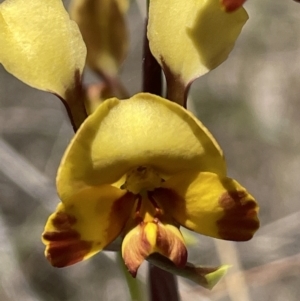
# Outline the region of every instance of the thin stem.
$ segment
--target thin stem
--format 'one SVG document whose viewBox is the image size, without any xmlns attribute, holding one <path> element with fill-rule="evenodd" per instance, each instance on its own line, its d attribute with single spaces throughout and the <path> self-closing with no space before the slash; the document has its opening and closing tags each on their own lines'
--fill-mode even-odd
<svg viewBox="0 0 300 301">
<path fill-rule="evenodd" d="M 139 284 L 139 280 L 132 277 L 128 271 L 123 261 L 122 254 L 119 252 L 118 251 L 117 260 L 119 264 L 122 268 L 123 273 L 125 277 L 128 287 L 131 298 L 132 301 L 141 301 L 142 299 L 141 290 L 140 292 Z"/>
<path fill-rule="evenodd" d="M 162 95 L 162 71 L 160 66 L 152 54 L 150 50 L 148 37 L 147 36 L 147 29 L 148 19 L 146 20 L 145 29 L 143 51 L 144 52 L 143 57 L 143 91 L 151 93 L 160 96 Z"/>
<path fill-rule="evenodd" d="M 150 301 L 179 301 L 178 291 L 177 286 L 177 281 L 176 277 L 172 274 L 166 271 L 162 270 L 156 266 L 150 264 L 149 272 L 150 288 Z M 150 51 L 149 42 L 147 35 L 147 28 L 148 18 L 146 21 L 144 37 L 143 72 L 143 91 L 157 95 L 162 97 L 162 71 L 160 66 Z"/>
<path fill-rule="evenodd" d="M 179 301 L 178 291 L 176 277 L 175 279 L 174 275 L 157 267 L 157 266 L 150 264 L 149 279 L 150 277 L 150 296 L 151 300 L 156 301 Z"/>
</svg>

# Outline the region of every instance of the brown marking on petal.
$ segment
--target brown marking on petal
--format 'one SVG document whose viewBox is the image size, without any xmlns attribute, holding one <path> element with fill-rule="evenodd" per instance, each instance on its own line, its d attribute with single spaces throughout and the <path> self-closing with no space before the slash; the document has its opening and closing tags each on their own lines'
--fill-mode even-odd
<svg viewBox="0 0 300 301">
<path fill-rule="evenodd" d="M 52 221 L 53 226 L 57 229 L 61 230 L 65 229 L 69 229 L 71 226 L 75 224 L 77 220 L 75 217 L 64 212 L 57 212 L 56 215 Z"/>
<path fill-rule="evenodd" d="M 247 193 L 244 191 L 235 191 L 233 192 L 227 192 L 223 193 L 219 200 L 219 202 L 220 206 L 226 210 L 228 210 L 233 209 L 236 205 L 237 203 L 242 204 L 244 203 L 245 205 L 246 201 Z"/>
<path fill-rule="evenodd" d="M 47 254 L 46 256 L 50 263 L 55 267 L 65 267 L 74 264 L 83 260 L 85 256 L 89 253 L 92 247 L 92 242 L 81 240 L 73 239 L 75 240 L 55 241 L 51 241 L 47 250 Z M 52 237 L 56 237 L 53 234 Z"/>
<path fill-rule="evenodd" d="M 82 240 L 79 232 L 72 228 L 73 225 L 76 224 L 77 220 L 74 216 L 70 215 L 65 212 L 57 212 L 55 216 L 52 220 L 52 224 L 56 230 L 54 231 L 43 232 L 43 239 L 48 242 L 46 250 L 46 256 L 49 261 L 53 266 L 58 267 L 63 267 L 68 266 L 83 260 L 85 256 L 89 253 L 92 247 L 92 242 L 88 241 Z"/>
<path fill-rule="evenodd" d="M 156 245 L 163 255 L 169 259 L 178 267 L 183 267 L 186 265 L 187 261 L 187 251 L 186 247 L 182 241 L 173 233 L 172 232 L 167 230 L 162 224 L 158 223 L 158 231 L 157 236 Z"/>
<path fill-rule="evenodd" d="M 142 222 L 139 226 L 138 224 L 138 229 L 137 233 L 133 236 L 131 238 L 127 243 L 124 249 L 123 256 L 124 262 L 130 274 L 135 278 L 137 273 L 137 271 L 140 266 L 144 260 L 144 259 L 148 257 L 151 250 L 151 246 L 146 236 L 144 229 L 146 225 L 147 224 Z"/>
<path fill-rule="evenodd" d="M 222 239 L 228 240 L 241 241 L 245 241 L 251 239 L 254 233 L 259 227 L 259 221 L 257 215 L 257 204 L 253 199 L 249 199 L 248 194 L 244 191 L 230 191 L 222 194 L 219 200 L 219 204 L 224 210 L 224 215 L 217 223 L 219 230 L 219 234 Z"/>
<path fill-rule="evenodd" d="M 85 256 L 89 253 L 92 247 L 92 242 L 86 241 L 80 239 L 80 235 L 77 231 L 72 229 L 68 229 L 60 232 L 45 232 L 42 238 L 49 242 L 46 251 L 46 256 L 49 261 L 53 266 L 58 267 L 63 267 L 71 265 L 83 260 Z"/>
<path fill-rule="evenodd" d="M 246 0 L 222 0 L 222 4 L 224 7 L 227 13 L 228 12 L 233 12 L 242 6 Z"/>
<path fill-rule="evenodd" d="M 174 190 L 169 188 L 159 187 L 160 188 L 156 188 L 152 193 L 151 191 L 151 197 L 155 199 L 163 208 L 162 209 L 166 212 L 168 212 L 168 208 L 164 208 L 164 205 L 172 206 L 172 203 L 176 202 L 178 203 L 185 204 L 185 200 L 175 191 Z"/>
<path fill-rule="evenodd" d="M 70 229 L 70 230 L 59 232 L 46 232 L 43 234 L 43 238 L 48 241 L 65 241 L 76 240 L 80 239 L 80 236 L 78 232 Z"/>
<path fill-rule="evenodd" d="M 128 192 L 120 198 L 115 201 L 114 202 L 111 209 L 111 214 L 122 214 L 126 208 L 130 207 L 130 212 L 132 209 L 131 204 L 133 205 L 138 196 L 130 192 Z"/>
<path fill-rule="evenodd" d="M 114 221 L 124 221 L 123 229 L 119 229 L 119 225 L 116 223 L 110 223 L 110 226 L 106 233 L 117 233 L 117 236 L 120 235 L 126 224 L 126 215 L 129 219 L 131 213 L 133 209 L 134 203 L 137 197 L 137 196 L 131 193 L 132 192 L 128 192 L 118 199 L 114 201 L 110 210 L 108 220 Z"/>
</svg>

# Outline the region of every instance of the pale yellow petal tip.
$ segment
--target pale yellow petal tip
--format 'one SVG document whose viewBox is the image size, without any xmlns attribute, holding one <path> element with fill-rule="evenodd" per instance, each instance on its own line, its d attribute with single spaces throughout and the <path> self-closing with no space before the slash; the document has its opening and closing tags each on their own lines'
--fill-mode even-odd
<svg viewBox="0 0 300 301">
<path fill-rule="evenodd" d="M 71 90 L 75 84 L 75 75 L 78 69 L 82 73 L 85 64 L 86 48 L 78 28 L 75 22 L 70 20 L 69 16 L 60 0 L 50 0 L 45 2 L 37 0 L 26 1 L 20 0 L 6 1 L 0 5 L 0 42 L 1 46 L 0 53 L 0 61 L 6 70 L 28 85 L 41 90 L 50 91 L 65 99 L 66 90 Z"/>
<path fill-rule="evenodd" d="M 148 35 L 151 51 L 162 66 L 163 60 L 173 74 L 173 79 L 180 78 L 187 85 L 200 76 L 215 68 L 226 60 L 233 47 L 235 42 L 248 18 L 247 14 L 243 8 L 238 9 L 230 14 L 223 10 L 219 0 L 202 1 L 196 0 L 183 1 L 181 0 L 167 0 L 163 1 L 157 0 L 151 0 L 150 5 Z"/>
<path fill-rule="evenodd" d="M 211 290 L 219 281 L 220 281 L 223 276 L 225 276 L 231 266 L 232 265 L 223 265 L 219 267 L 214 271 L 206 275 L 205 276 L 205 277 L 207 281 L 207 287 L 205 287 Z"/>
</svg>

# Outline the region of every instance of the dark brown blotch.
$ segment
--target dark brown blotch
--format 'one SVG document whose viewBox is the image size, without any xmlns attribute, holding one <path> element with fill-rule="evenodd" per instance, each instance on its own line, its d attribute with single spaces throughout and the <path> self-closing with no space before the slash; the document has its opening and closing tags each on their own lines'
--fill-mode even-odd
<svg viewBox="0 0 300 301">
<path fill-rule="evenodd" d="M 59 267 L 59 268 L 68 266 L 74 264 L 83 260 L 85 256 L 89 253 L 92 247 L 92 242 L 81 240 L 67 240 L 65 241 L 54 241 L 50 243 L 47 252 L 47 258 L 51 264 L 55 267 Z"/>
<path fill-rule="evenodd" d="M 80 239 L 80 235 L 77 231 L 70 229 L 69 230 L 60 232 L 46 232 L 43 234 L 43 238 L 48 241 L 51 242 L 67 241 L 78 240 Z"/>
<path fill-rule="evenodd" d="M 248 196 L 247 192 L 243 191 L 233 191 L 231 192 L 226 192 L 220 197 L 219 204 L 224 210 L 224 215 L 217 223 L 219 230 L 219 234 L 221 238 L 226 240 L 241 241 L 245 241 L 251 239 L 256 230 L 259 228 L 259 221 L 257 215 L 258 208 L 256 202 Z"/>
<path fill-rule="evenodd" d="M 59 230 L 68 229 L 72 227 L 77 221 L 77 220 L 75 217 L 64 212 L 57 212 L 55 216 L 52 221 L 53 226 L 57 229 Z"/>
<path fill-rule="evenodd" d="M 82 240 L 79 232 L 72 228 L 76 224 L 77 220 L 74 216 L 70 215 L 65 212 L 57 212 L 55 216 L 52 220 L 52 224 L 56 231 L 48 231 L 43 233 L 43 239 L 48 242 L 48 246 L 46 250 L 47 258 L 53 266 L 58 267 L 63 267 L 68 266 L 83 260 L 85 256 L 89 253 L 92 247 L 92 242 L 88 241 Z"/>
</svg>

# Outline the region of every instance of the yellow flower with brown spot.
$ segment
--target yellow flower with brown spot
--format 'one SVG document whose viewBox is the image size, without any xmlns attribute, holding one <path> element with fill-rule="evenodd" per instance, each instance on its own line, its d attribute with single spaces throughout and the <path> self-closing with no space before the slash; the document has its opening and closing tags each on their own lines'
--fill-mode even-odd
<svg viewBox="0 0 300 301">
<path fill-rule="evenodd" d="M 120 235 L 124 237 L 122 245 L 122 255 L 130 272 L 134 277 L 142 261 L 153 253 L 157 252 L 168 258 L 180 267 L 184 267 L 187 259 L 187 251 L 179 227 L 183 226 L 199 233 L 221 239 L 240 241 L 249 240 L 260 225 L 257 216 L 258 207 L 254 199 L 240 184 L 226 176 L 226 167 L 220 147 L 205 127 L 190 113 L 179 105 L 154 95 L 141 93 L 127 100 L 110 99 L 101 104 L 95 112 L 87 118 L 74 137 L 63 158 L 58 172 L 57 181 L 58 192 L 62 201 L 47 222 L 43 236 L 43 241 L 46 246 L 46 256 L 53 265 L 59 267 L 67 266 L 88 258 L 100 251 Z"/>
</svg>

